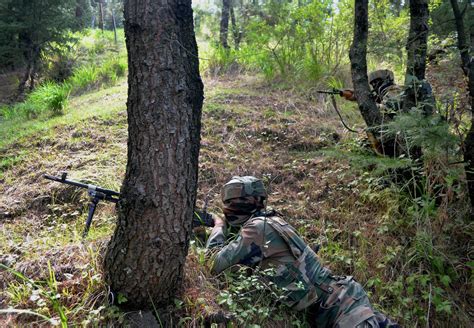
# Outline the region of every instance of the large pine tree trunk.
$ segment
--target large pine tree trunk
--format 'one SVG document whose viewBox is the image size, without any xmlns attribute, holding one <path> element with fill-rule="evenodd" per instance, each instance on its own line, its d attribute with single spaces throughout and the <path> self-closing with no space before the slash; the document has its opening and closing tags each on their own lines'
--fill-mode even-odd
<svg viewBox="0 0 474 328">
<path fill-rule="evenodd" d="M 368 25 L 368 0 L 355 0 L 355 7 L 354 36 L 349 55 L 350 56 L 353 87 L 360 111 L 368 127 L 368 135 L 374 149 L 382 153 L 384 152 L 381 146 L 380 139 L 380 126 L 383 122 L 383 118 L 371 94 L 368 82 L 366 53 L 367 51 Z"/>
<path fill-rule="evenodd" d="M 196 195 L 200 133 L 201 110 L 203 98 L 203 86 L 199 74 L 197 47 L 193 27 L 193 17 L 190 0 L 162 0 L 150 1 L 128 0 L 125 4 L 125 28 L 129 67 L 127 108 L 129 129 L 128 159 L 125 179 L 121 190 L 122 198 L 118 206 L 117 227 L 107 249 L 104 264 L 106 281 L 110 284 L 112 291 L 124 295 L 128 301 L 125 307 L 143 309 L 168 305 L 181 286 Z"/>
<path fill-rule="evenodd" d="M 220 26 L 220 43 L 223 48 L 229 48 L 228 41 L 228 36 L 229 16 L 230 12 L 231 0 L 222 0 L 223 2 L 221 17 Z"/>
</svg>

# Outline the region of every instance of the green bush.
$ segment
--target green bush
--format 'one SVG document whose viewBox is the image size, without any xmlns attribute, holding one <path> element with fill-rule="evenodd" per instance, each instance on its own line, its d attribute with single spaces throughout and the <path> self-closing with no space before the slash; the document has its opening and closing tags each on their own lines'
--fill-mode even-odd
<svg viewBox="0 0 474 328">
<path fill-rule="evenodd" d="M 67 82 L 71 85 L 71 88 L 74 94 L 77 94 L 91 89 L 96 82 L 98 78 L 98 69 L 94 66 L 83 66 L 74 70 L 73 74 Z"/>
<path fill-rule="evenodd" d="M 41 112 L 45 110 L 50 112 L 54 115 L 60 115 L 67 106 L 69 96 L 70 92 L 70 86 L 67 84 L 62 84 L 62 85 L 51 82 L 46 82 L 32 92 L 27 98 L 26 103 L 31 103 Z"/>
</svg>

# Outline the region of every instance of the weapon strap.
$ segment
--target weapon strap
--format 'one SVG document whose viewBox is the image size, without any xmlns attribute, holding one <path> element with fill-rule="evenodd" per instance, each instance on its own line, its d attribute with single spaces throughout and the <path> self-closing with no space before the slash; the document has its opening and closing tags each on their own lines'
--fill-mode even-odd
<svg viewBox="0 0 474 328">
<path fill-rule="evenodd" d="M 352 129 L 348 127 L 344 121 L 342 116 L 338 109 L 337 105 L 336 100 L 333 94 L 331 94 L 331 98 L 333 106 L 340 119 L 341 122 L 346 129 L 351 132 L 355 133 L 359 133 L 361 132 Z"/>
</svg>

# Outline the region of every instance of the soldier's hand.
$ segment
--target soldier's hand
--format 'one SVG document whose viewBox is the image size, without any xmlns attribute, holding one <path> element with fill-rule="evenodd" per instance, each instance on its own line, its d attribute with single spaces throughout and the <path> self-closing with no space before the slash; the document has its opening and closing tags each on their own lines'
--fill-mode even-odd
<svg viewBox="0 0 474 328">
<path fill-rule="evenodd" d="M 341 90 L 341 94 L 340 92 L 341 97 L 343 97 L 347 100 L 352 101 L 356 101 L 356 99 L 354 91 L 350 89 L 344 89 L 346 90 Z"/>
<path fill-rule="evenodd" d="M 214 218 L 214 227 L 225 227 L 226 224 L 225 219 L 224 219 L 220 216 L 219 215 L 215 215 Z"/>
</svg>

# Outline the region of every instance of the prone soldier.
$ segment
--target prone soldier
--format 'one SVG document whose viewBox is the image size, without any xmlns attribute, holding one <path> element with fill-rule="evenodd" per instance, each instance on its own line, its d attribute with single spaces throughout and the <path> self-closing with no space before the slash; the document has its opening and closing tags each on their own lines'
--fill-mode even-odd
<svg viewBox="0 0 474 328">
<path fill-rule="evenodd" d="M 350 276 L 336 276 L 328 269 L 323 267 L 315 253 L 286 221 L 275 213 L 269 213 L 264 210 L 267 193 L 261 180 L 251 176 L 234 177 L 224 185 L 222 195 L 224 220 L 215 215 L 215 224 L 206 246 L 214 256 L 212 271 L 217 274 L 236 264 L 265 269 L 274 268 L 274 275 L 267 277 L 286 293 L 283 302 L 296 311 L 307 311 L 309 323 L 313 326 L 342 328 L 357 327 L 399 327 L 385 316 L 374 310 L 362 286 Z M 235 240 L 227 242 L 227 227 L 241 228 Z"/>
</svg>

